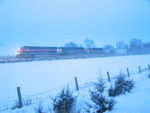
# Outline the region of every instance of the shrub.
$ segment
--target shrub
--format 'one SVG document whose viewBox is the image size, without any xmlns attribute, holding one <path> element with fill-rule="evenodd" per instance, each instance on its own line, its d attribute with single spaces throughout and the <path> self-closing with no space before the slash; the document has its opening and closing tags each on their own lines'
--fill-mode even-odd
<svg viewBox="0 0 150 113">
<path fill-rule="evenodd" d="M 99 78 L 97 83 L 94 83 L 95 90 L 100 93 L 103 93 L 106 87 L 105 84 L 104 80 L 101 78 Z"/>
<path fill-rule="evenodd" d="M 46 113 L 42 105 L 40 103 L 36 109 L 35 107 L 35 113 Z"/>
<path fill-rule="evenodd" d="M 89 110 L 86 111 L 89 113 L 104 113 L 106 111 L 110 111 L 112 110 L 115 103 L 113 99 L 108 97 L 108 98 L 105 96 L 103 94 L 105 90 L 105 81 L 104 83 L 103 79 L 99 78 L 97 83 L 94 83 L 94 88 L 92 92 L 90 89 L 90 95 L 91 99 L 94 104 L 95 105 L 87 104 L 87 105 L 89 109 Z"/>
<path fill-rule="evenodd" d="M 64 88 L 59 95 L 54 98 L 53 101 L 53 108 L 55 113 L 71 113 L 75 105 L 76 99 L 76 97 L 74 97 L 72 92 L 70 91 L 68 87 L 66 88 Z"/>
<path fill-rule="evenodd" d="M 115 78 L 115 81 L 114 86 L 113 86 L 108 90 L 109 96 L 116 96 L 121 94 L 125 94 L 126 92 L 130 92 L 134 86 L 134 84 L 132 80 L 126 78 L 128 77 L 124 76 L 126 75 L 121 73 Z"/>
</svg>

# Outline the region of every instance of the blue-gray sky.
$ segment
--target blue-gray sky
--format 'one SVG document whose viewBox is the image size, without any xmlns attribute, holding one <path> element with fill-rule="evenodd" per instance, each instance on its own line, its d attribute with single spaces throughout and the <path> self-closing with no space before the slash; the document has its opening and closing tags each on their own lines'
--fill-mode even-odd
<svg viewBox="0 0 150 113">
<path fill-rule="evenodd" d="M 18 47 L 25 45 L 51 46 L 62 46 L 65 42 L 73 41 L 79 43 L 83 43 L 84 39 L 89 38 L 95 41 L 97 46 L 100 47 L 106 44 L 111 44 L 115 45 L 116 41 L 123 40 L 127 42 L 128 41 L 133 38 L 141 39 L 144 41 L 150 41 L 150 0 L 0 0 L 0 43 L 3 43 L 3 46 L 0 46 L 0 51 L 6 51 L 10 54 L 13 54 L 14 50 Z"/>
</svg>

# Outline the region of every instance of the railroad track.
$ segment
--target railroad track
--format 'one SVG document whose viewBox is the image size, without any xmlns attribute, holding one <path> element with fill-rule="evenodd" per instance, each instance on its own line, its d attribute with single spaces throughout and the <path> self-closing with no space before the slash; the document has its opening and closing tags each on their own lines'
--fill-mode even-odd
<svg viewBox="0 0 150 113">
<path fill-rule="evenodd" d="M 96 56 L 90 55 L 72 55 L 68 56 L 70 55 L 66 55 L 64 56 L 60 56 L 50 57 L 36 58 L 20 58 L 13 56 L 15 57 L 0 57 L 0 63 L 11 63 L 24 62 L 37 61 L 52 60 L 60 60 L 63 59 L 61 60 L 66 59 L 77 59 L 82 58 L 80 59 L 85 58 L 98 57 L 102 57 L 102 55 L 94 55 Z"/>
</svg>

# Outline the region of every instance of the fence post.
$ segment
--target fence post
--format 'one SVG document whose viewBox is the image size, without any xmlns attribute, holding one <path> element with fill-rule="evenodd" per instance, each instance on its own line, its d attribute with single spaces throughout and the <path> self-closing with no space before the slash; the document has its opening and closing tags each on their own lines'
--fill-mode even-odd
<svg viewBox="0 0 150 113">
<path fill-rule="evenodd" d="M 148 63 L 148 70 L 150 70 L 150 65 Z"/>
<path fill-rule="evenodd" d="M 78 92 L 79 89 L 77 77 L 75 77 L 75 83 L 76 89 Z"/>
<path fill-rule="evenodd" d="M 127 68 L 127 73 L 128 77 L 130 77 L 129 68 Z"/>
<path fill-rule="evenodd" d="M 111 80 L 110 79 L 110 75 L 108 71 L 107 74 L 108 79 L 109 83 Z"/>
<path fill-rule="evenodd" d="M 141 73 L 141 67 L 139 65 L 139 73 Z"/>
<path fill-rule="evenodd" d="M 22 100 L 21 92 L 20 87 L 17 87 L 17 91 L 19 103 L 19 108 L 22 108 L 23 107 Z"/>
</svg>

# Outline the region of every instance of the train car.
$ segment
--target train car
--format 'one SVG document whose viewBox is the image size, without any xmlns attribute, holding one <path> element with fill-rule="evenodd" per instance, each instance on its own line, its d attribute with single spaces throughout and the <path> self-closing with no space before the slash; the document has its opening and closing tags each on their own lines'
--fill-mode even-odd
<svg viewBox="0 0 150 113">
<path fill-rule="evenodd" d="M 25 46 L 21 47 L 21 48 L 17 50 L 17 57 L 24 58 L 29 58 L 44 57 L 55 56 L 59 54 L 58 49 L 58 47 L 43 47 L 29 46 Z"/>
<path fill-rule="evenodd" d="M 102 48 L 87 48 L 87 53 L 90 54 L 104 54 L 104 49 Z"/>
<path fill-rule="evenodd" d="M 62 56 L 63 55 L 74 55 L 85 54 L 86 53 L 86 49 L 82 47 L 60 47 L 59 50 Z"/>
</svg>

